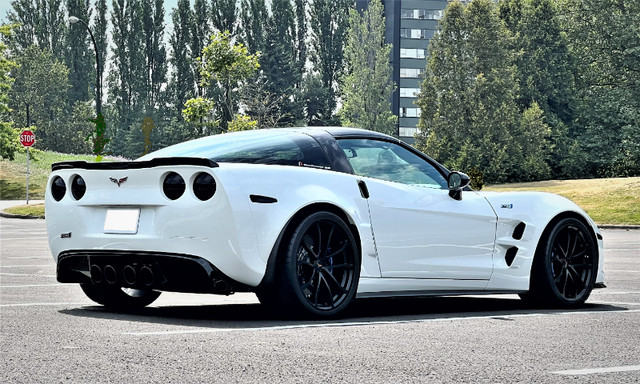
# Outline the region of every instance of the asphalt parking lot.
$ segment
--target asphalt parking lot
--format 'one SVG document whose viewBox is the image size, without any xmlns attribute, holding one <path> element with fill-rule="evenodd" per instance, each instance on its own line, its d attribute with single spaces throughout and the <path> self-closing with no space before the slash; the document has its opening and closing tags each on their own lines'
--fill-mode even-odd
<svg viewBox="0 0 640 384">
<path fill-rule="evenodd" d="M 164 293 L 152 306 L 135 313 L 113 313 L 93 304 L 77 286 L 56 283 L 54 262 L 47 248 L 45 221 L 0 218 L 0 383 L 205 383 L 218 382 L 365 383 L 466 382 L 621 383 L 640 382 L 640 231 L 604 230 L 606 287 L 595 291 L 583 309 L 573 311 L 532 309 L 525 306 L 515 295 L 405 299 L 365 300 L 356 302 L 343 319 L 332 321 L 282 321 L 264 312 L 252 294 L 238 294 L 229 297 Z"/>
</svg>

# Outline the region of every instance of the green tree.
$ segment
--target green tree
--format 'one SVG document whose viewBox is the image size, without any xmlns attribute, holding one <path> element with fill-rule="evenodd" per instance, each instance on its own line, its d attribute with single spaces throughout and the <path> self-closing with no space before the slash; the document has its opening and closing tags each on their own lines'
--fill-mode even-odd
<svg viewBox="0 0 640 384">
<path fill-rule="evenodd" d="M 215 133 L 219 133 L 219 121 L 215 119 L 213 112 L 215 104 L 212 100 L 205 98 L 200 97 L 187 100 L 185 107 L 182 111 L 183 116 L 185 120 L 195 125 L 197 129 L 196 136 L 204 136 Z"/>
<path fill-rule="evenodd" d="M 350 10 L 349 25 L 345 50 L 345 58 L 347 70 L 342 83 L 343 104 L 340 114 L 344 125 L 359 127 L 389 134 L 395 134 L 397 118 L 391 111 L 391 96 L 396 86 L 391 79 L 392 69 L 389 63 L 391 44 L 384 44 L 385 29 L 384 10 L 380 0 L 373 0 L 362 14 L 355 10 Z"/>
<path fill-rule="evenodd" d="M 93 46 L 88 33 L 84 25 L 77 23 L 69 28 L 66 38 L 66 51 L 65 60 L 66 64 L 69 69 L 69 79 L 71 86 L 69 93 L 69 102 L 72 106 L 76 101 L 86 101 L 92 99 L 95 94 L 95 55 Z M 89 23 L 90 17 L 90 6 L 88 0 L 66 0 L 66 7 L 69 15 L 77 17 L 87 23 Z"/>
<path fill-rule="evenodd" d="M 107 49 L 108 44 L 107 37 L 108 26 L 107 19 L 107 14 L 108 12 L 106 0 L 95 0 L 95 7 L 96 11 L 94 19 L 94 36 L 98 50 L 98 54 L 100 62 L 100 80 L 104 79 L 104 73 L 106 69 Z"/>
<path fill-rule="evenodd" d="M 16 57 L 17 66 L 11 73 L 15 80 L 9 95 L 9 106 L 13 111 L 14 121 L 24 127 L 37 126 L 38 144 L 39 149 L 50 149 L 55 150 L 60 144 L 61 138 L 67 135 L 66 98 L 70 84 L 68 80 L 69 72 L 66 66 L 61 62 L 54 58 L 48 50 L 44 50 L 34 45 L 25 50 L 22 54 Z"/>
<path fill-rule="evenodd" d="M 14 79 L 11 76 L 11 72 L 16 68 L 17 64 L 7 56 L 8 46 L 0 41 L 0 158 L 13 160 L 15 152 L 18 148 L 18 134 L 17 130 L 13 128 L 13 124 L 10 117 L 10 109 L 8 104 L 9 100 L 9 93 Z M 0 35 L 6 39 L 10 39 L 13 26 L 4 25 L 0 27 Z"/>
<path fill-rule="evenodd" d="M 542 109 L 544 122 L 551 127 L 552 152 L 549 161 L 556 177 L 570 173 L 570 165 L 575 163 L 570 149 L 575 138 L 569 136 L 569 130 L 577 116 L 575 111 L 576 101 L 574 74 L 575 60 L 569 51 L 567 36 L 561 29 L 557 10 L 552 0 L 504 0 L 499 5 L 500 15 L 513 36 L 513 49 L 516 55 L 517 76 L 519 80 L 520 89 L 517 101 L 519 109 L 523 111 L 535 103 Z"/>
<path fill-rule="evenodd" d="M 640 175 L 640 2 L 633 0 L 567 0 L 562 2 L 563 26 L 569 36 L 571 50 L 577 59 L 575 74 L 580 102 L 575 127 L 583 155 L 586 162 L 586 174 L 592 176 L 627 176 Z"/>
<path fill-rule="evenodd" d="M 7 13 L 7 18 L 11 24 L 20 24 L 14 33 L 15 34 L 10 47 L 13 52 L 21 52 L 27 49 L 34 44 L 38 45 L 40 48 L 50 50 L 56 59 L 64 60 L 65 53 L 64 44 L 66 31 L 64 10 L 62 0 L 14 0 L 11 4 L 13 9 Z"/>
<path fill-rule="evenodd" d="M 146 102 L 146 106 L 145 115 L 151 115 L 160 107 L 162 87 L 165 85 L 167 73 L 167 57 L 164 42 L 164 19 L 165 13 L 163 4 L 164 0 L 144 0 L 142 17 L 143 21 L 144 41 L 145 69 L 144 77 L 145 77 L 144 89 L 142 97 Z"/>
<path fill-rule="evenodd" d="M 193 67 L 193 62 L 194 58 L 190 49 L 191 37 L 191 31 L 190 24 L 192 19 L 189 0 L 178 0 L 177 8 L 172 11 L 173 31 L 170 37 L 170 62 L 173 68 L 169 86 L 171 95 L 170 99 L 170 103 L 176 111 L 181 111 L 187 99 L 192 98 L 195 94 L 195 81 Z M 175 118 L 182 119 L 182 114 L 176 114 Z"/>
<path fill-rule="evenodd" d="M 439 33 L 432 38 L 429 45 L 429 57 L 418 101 L 422 113 L 419 124 L 421 131 L 416 137 L 417 146 L 451 168 L 465 170 L 477 169 L 486 182 L 504 181 L 511 177 L 519 177 L 520 167 L 523 163 L 521 123 L 521 117 L 516 104 L 518 90 L 513 56 L 509 48 L 510 34 L 498 16 L 494 4 L 488 0 L 473 0 L 467 7 L 457 0 L 449 4 L 439 25 Z M 539 114 L 531 112 L 528 116 L 528 125 L 539 127 Z"/>
<path fill-rule="evenodd" d="M 290 0 L 273 0 L 271 6 L 271 16 L 268 21 L 267 25 L 265 43 L 260 60 L 261 72 L 260 81 L 264 82 L 266 91 L 282 101 L 276 113 L 282 117 L 277 123 L 281 126 L 289 126 L 302 119 L 304 106 L 301 100 L 300 86 L 302 82 L 302 76 L 304 69 L 304 63 L 300 63 L 298 37 L 298 32 L 304 30 L 296 25 L 295 12 Z"/>
<path fill-rule="evenodd" d="M 217 32 L 227 31 L 233 35 L 235 34 L 236 22 L 238 15 L 237 0 L 211 0 L 210 15 L 213 27 Z"/>
<path fill-rule="evenodd" d="M 231 35 L 226 31 L 212 35 L 209 46 L 205 47 L 202 54 L 200 72 L 204 87 L 215 82 L 222 91 L 215 103 L 220 111 L 219 119 L 222 131 L 226 131 L 229 123 L 232 119 L 241 96 L 243 88 L 246 84 L 246 80 L 251 78 L 260 66 L 258 61 L 259 55 L 249 53 L 247 48 L 240 44 L 231 42 Z"/>
<path fill-rule="evenodd" d="M 209 39 L 211 31 L 209 20 L 209 9 L 207 5 L 207 0 L 195 0 L 194 7 L 192 14 L 191 27 L 191 51 L 195 59 L 200 56 Z M 204 96 L 204 90 L 199 87 L 201 80 L 199 72 L 197 68 L 197 63 L 194 59 L 194 74 L 197 92 L 195 93 L 200 96 Z"/>
<path fill-rule="evenodd" d="M 307 122 L 312 125 L 332 125 L 336 123 L 334 116 L 336 105 L 338 81 L 342 75 L 344 66 L 344 47 L 349 21 L 349 11 L 352 1 L 348 0 L 314 0 L 310 5 L 310 44 L 309 55 L 317 74 L 310 75 L 306 80 L 305 93 Z M 319 90 L 317 81 L 318 76 L 321 81 Z"/>
<path fill-rule="evenodd" d="M 143 15 L 142 3 L 134 0 L 113 0 L 112 6 L 113 46 L 112 64 L 113 68 L 108 78 L 109 90 L 109 96 L 112 101 L 115 112 L 115 120 L 109 122 L 113 132 L 108 136 L 113 138 L 110 145 L 114 154 L 124 154 L 127 134 L 133 123 L 142 119 L 143 109 L 146 103 L 144 90 L 147 77 L 145 74 L 146 66 L 144 47 Z"/>
<path fill-rule="evenodd" d="M 266 25 L 268 18 L 268 11 L 264 0 L 242 0 L 240 17 L 242 27 L 239 31 L 239 37 L 241 41 L 248 49 L 251 54 L 263 51 L 264 47 L 266 31 Z"/>
</svg>

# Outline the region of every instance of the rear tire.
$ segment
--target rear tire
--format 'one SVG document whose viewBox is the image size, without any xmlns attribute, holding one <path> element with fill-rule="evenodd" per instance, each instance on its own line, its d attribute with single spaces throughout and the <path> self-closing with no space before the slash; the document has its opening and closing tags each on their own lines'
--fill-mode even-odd
<svg viewBox="0 0 640 384">
<path fill-rule="evenodd" d="M 334 317 L 343 311 L 353 299 L 356 293 L 359 279 L 361 262 L 357 244 L 351 230 L 339 216 L 329 212 L 317 212 L 311 214 L 300 222 L 291 234 L 288 244 L 277 261 L 276 280 L 271 289 L 257 293 L 262 303 L 290 315 L 321 317 Z"/>
<path fill-rule="evenodd" d="M 545 232 L 536 252 L 532 267 L 530 286 L 530 292 L 520 295 L 525 301 L 544 306 L 571 308 L 581 306 L 588 298 L 594 286 L 597 272 L 597 245 L 586 225 L 576 218 L 565 218 L 555 224 Z"/>
<path fill-rule="evenodd" d="M 111 309 L 124 310 L 130 310 L 143 308 L 151 304 L 160 296 L 161 292 L 150 290 L 141 290 L 129 288 L 124 288 L 113 286 L 106 286 L 90 284 L 79 284 L 86 295 L 86 296 L 95 302 Z"/>
</svg>

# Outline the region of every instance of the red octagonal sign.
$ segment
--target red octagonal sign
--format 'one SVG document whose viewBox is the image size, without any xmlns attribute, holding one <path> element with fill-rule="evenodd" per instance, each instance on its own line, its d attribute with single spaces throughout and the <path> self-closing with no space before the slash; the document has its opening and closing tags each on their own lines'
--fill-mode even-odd
<svg viewBox="0 0 640 384">
<path fill-rule="evenodd" d="M 20 135 L 20 141 L 23 146 L 27 147 L 31 147 L 35 142 L 35 135 L 32 131 L 28 130 L 24 130 Z"/>
</svg>

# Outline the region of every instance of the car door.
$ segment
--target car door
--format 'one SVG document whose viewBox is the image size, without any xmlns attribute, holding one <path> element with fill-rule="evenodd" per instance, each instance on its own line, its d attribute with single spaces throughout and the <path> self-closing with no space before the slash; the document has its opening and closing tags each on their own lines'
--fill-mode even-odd
<svg viewBox="0 0 640 384">
<path fill-rule="evenodd" d="M 484 281 L 490 279 L 493 268 L 493 255 L 497 217 L 489 203 L 480 195 L 472 191 L 463 192 L 463 200 L 456 200 L 450 197 L 445 178 L 436 167 L 420 156 L 398 144 L 381 140 L 361 139 L 343 139 L 338 141 L 357 175 L 362 177 L 368 189 L 370 215 L 382 277 L 472 280 Z"/>
</svg>

